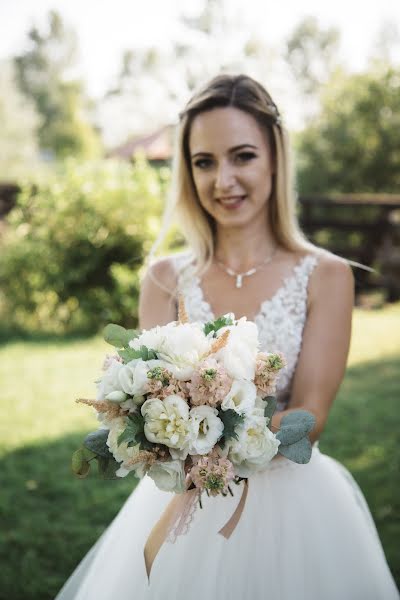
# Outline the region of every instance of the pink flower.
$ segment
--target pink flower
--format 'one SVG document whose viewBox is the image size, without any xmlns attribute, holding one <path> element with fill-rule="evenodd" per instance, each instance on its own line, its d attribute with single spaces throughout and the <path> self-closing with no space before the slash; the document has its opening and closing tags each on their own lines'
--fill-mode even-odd
<svg viewBox="0 0 400 600">
<path fill-rule="evenodd" d="M 228 486 L 235 476 L 232 463 L 226 458 L 220 457 L 213 451 L 207 456 L 200 458 L 196 464 L 190 469 L 190 476 L 195 486 L 203 490 L 205 489 L 210 495 L 215 496 L 220 493 L 224 495 L 228 494 Z"/>
<path fill-rule="evenodd" d="M 148 381 L 147 393 L 149 393 L 149 397 L 155 397 L 160 399 L 164 399 L 168 396 L 173 395 L 179 395 L 184 397 L 188 397 L 188 390 L 185 382 L 177 380 L 167 369 L 160 367 L 156 367 L 147 372 Z"/>
<path fill-rule="evenodd" d="M 214 358 L 208 358 L 201 363 L 192 376 L 191 381 L 186 384 L 190 395 L 190 401 L 193 406 L 204 405 L 208 405 L 214 407 L 221 404 L 222 401 L 230 391 L 232 384 L 232 379 L 228 374 L 224 367 L 217 362 Z"/>
<path fill-rule="evenodd" d="M 254 382 L 257 388 L 258 394 L 266 396 L 275 394 L 276 390 L 277 379 L 280 371 L 286 364 L 283 354 L 279 352 L 273 353 L 261 353 L 257 353 L 256 362 L 255 377 Z"/>
<path fill-rule="evenodd" d="M 118 362 L 123 363 L 123 361 L 121 357 L 117 354 L 106 354 L 102 367 L 102 370 L 105 371 L 110 367 L 113 361 L 117 361 Z"/>
</svg>

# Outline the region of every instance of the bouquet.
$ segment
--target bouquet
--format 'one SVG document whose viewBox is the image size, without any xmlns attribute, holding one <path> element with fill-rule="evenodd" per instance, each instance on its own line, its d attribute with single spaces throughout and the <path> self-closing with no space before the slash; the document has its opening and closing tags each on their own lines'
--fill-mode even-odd
<svg viewBox="0 0 400 600">
<path fill-rule="evenodd" d="M 279 372 L 286 364 L 281 352 L 260 352 L 256 325 L 245 318 L 236 321 L 232 313 L 205 324 L 177 321 L 139 333 L 112 324 L 105 328 L 105 340 L 118 348 L 117 355 L 108 355 L 103 366 L 104 374 L 97 383 L 97 400 L 78 399 L 77 401 L 93 406 L 102 425 L 100 429 L 88 435 L 82 446 L 73 456 L 73 470 L 79 477 L 87 476 L 92 458 L 99 460 L 99 471 L 106 477 L 124 477 L 132 472 L 141 479 L 147 473 L 161 490 L 180 493 L 187 489 L 187 475 L 195 487 L 212 495 L 229 493 L 229 482 L 237 481 L 265 468 L 278 452 L 296 462 L 307 463 L 311 455 L 311 445 L 307 437 L 314 424 L 314 417 L 305 411 L 296 411 L 285 416 L 277 433 L 271 431 L 271 419 L 276 407 L 275 391 Z"/>
<path fill-rule="evenodd" d="M 178 321 L 139 332 L 111 324 L 104 329 L 105 340 L 116 348 L 117 352 L 106 357 L 103 374 L 97 382 L 97 396 L 95 400 L 81 399 L 76 401 L 94 407 L 101 427 L 86 437 L 81 448 L 74 453 L 72 462 L 73 470 L 80 478 L 88 474 L 91 460 L 97 460 L 100 473 L 106 478 L 124 477 L 131 473 L 140 478 L 148 475 L 161 490 L 190 496 L 200 501 L 203 492 L 210 496 L 233 494 L 230 484 L 245 481 L 254 473 L 264 470 L 278 452 L 294 462 L 307 463 L 311 456 L 311 444 L 307 435 L 316 422 L 312 414 L 301 410 L 289 413 L 281 421 L 279 430 L 274 434 L 271 420 L 276 407 L 275 391 L 279 373 L 285 365 L 285 358 L 279 351 L 260 352 L 257 325 L 244 317 L 236 320 L 232 312 L 208 323 L 188 322 L 184 306 L 180 299 Z"/>
</svg>

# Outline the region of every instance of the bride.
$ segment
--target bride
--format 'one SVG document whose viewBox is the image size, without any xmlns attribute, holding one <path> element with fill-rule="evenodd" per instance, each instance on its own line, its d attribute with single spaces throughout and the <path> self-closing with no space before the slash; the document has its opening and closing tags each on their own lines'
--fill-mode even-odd
<svg viewBox="0 0 400 600">
<path fill-rule="evenodd" d="M 57 596 L 57 600 L 207 600 L 391 600 L 399 597 L 371 515 L 362 492 L 345 467 L 319 450 L 318 442 L 345 371 L 350 339 L 354 288 L 353 274 L 347 261 L 308 242 L 297 225 L 289 161 L 288 140 L 277 108 L 266 90 L 249 76 L 218 75 L 194 96 L 181 114 L 174 165 L 174 184 L 157 248 L 174 215 L 178 217 L 190 251 L 152 262 L 142 283 L 139 311 L 140 327 L 148 329 L 177 319 L 177 295 L 182 294 L 190 321 L 208 321 L 229 312 L 256 321 L 262 350 L 283 352 L 287 362 L 278 382 L 278 408 L 272 423 L 278 429 L 282 416 L 295 409 L 303 408 L 315 414 L 316 424 L 310 436 L 313 447 L 311 461 L 301 466 L 277 454 L 266 470 L 250 477 L 247 504 L 229 540 L 217 533 L 237 507 L 240 489 L 231 497 L 207 497 L 191 517 L 187 533 L 164 543 L 156 557 L 148 580 L 142 551 L 148 536 L 173 495 L 159 490 L 148 476 L 141 480 L 109 527 L 83 559 Z"/>
</svg>

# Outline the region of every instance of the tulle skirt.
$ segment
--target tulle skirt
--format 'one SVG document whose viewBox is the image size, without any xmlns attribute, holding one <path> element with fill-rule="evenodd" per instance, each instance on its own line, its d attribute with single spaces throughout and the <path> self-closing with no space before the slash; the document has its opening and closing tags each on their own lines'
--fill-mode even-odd
<svg viewBox="0 0 400 600">
<path fill-rule="evenodd" d="M 65 583 L 56 600 L 357 600 L 393 600 L 400 597 L 387 564 L 374 522 L 361 490 L 347 469 L 334 459 L 320 452 L 316 443 L 309 464 L 299 466 L 284 458 L 273 460 L 268 469 L 250 478 L 246 505 L 239 521 L 230 538 L 226 539 L 218 533 L 232 515 L 241 497 L 243 483 L 232 485 L 234 496 L 202 497 L 203 508 L 196 510 L 188 533 L 163 544 L 154 562 L 149 581 L 146 573 L 143 550 L 147 537 L 173 495 L 159 490 L 149 477 L 141 480 L 116 517 Z"/>
</svg>

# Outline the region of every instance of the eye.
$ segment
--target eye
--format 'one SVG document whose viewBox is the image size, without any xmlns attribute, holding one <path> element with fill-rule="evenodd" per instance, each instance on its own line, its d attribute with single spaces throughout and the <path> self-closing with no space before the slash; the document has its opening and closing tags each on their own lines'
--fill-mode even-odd
<svg viewBox="0 0 400 600">
<path fill-rule="evenodd" d="M 213 163 L 212 159 L 208 158 L 200 158 L 194 161 L 194 166 L 200 169 L 204 170 L 211 167 Z"/>
<path fill-rule="evenodd" d="M 248 162 L 257 156 L 256 154 L 252 152 L 247 151 L 245 152 L 240 152 L 240 153 L 236 155 L 236 159 L 240 162 Z"/>
</svg>

